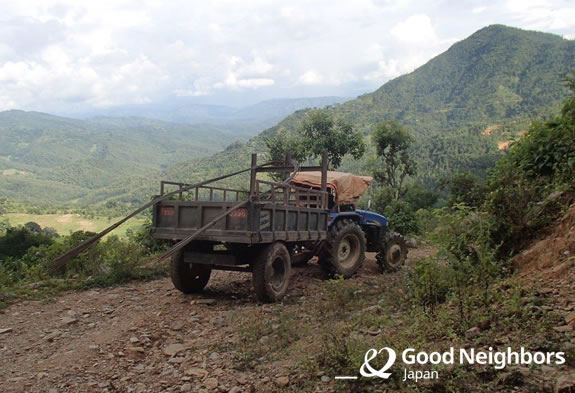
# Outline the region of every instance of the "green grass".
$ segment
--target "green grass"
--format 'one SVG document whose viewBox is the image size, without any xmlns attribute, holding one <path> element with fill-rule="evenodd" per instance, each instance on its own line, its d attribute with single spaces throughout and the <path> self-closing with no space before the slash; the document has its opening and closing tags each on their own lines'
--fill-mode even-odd
<svg viewBox="0 0 575 393">
<path fill-rule="evenodd" d="M 41 214 L 41 215 L 21 213 L 9 213 L 1 216 L 8 219 L 10 225 L 15 226 L 22 225 L 29 222 L 35 222 L 42 227 L 49 227 L 53 228 L 61 235 L 67 235 L 73 232 L 81 230 L 84 231 L 99 232 L 122 218 L 123 217 L 104 217 L 92 216 L 88 217 L 77 214 Z M 142 218 L 134 218 L 124 224 L 113 233 L 121 237 L 125 237 L 128 229 L 137 229 L 146 221 Z"/>
</svg>

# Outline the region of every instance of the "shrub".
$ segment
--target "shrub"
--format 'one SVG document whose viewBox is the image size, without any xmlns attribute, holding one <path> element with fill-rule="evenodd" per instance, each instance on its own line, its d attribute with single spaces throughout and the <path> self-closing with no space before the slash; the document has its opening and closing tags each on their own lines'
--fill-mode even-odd
<svg viewBox="0 0 575 393">
<path fill-rule="evenodd" d="M 392 188 L 382 186 L 384 187 L 379 187 L 375 190 L 373 194 L 372 199 L 373 208 L 376 212 L 383 213 L 386 207 L 391 204 L 394 200 L 394 192 Z"/>
<path fill-rule="evenodd" d="M 409 272 L 409 281 L 412 292 L 412 299 L 428 313 L 434 314 L 436 306 L 444 302 L 450 289 L 450 279 L 447 268 L 443 265 L 440 265 L 436 259 L 430 258 L 418 262 L 416 266 Z"/>
<path fill-rule="evenodd" d="M 507 155 L 498 162 L 488 179 L 489 192 L 486 203 L 486 209 L 492 216 L 495 223 L 493 243 L 501 243 L 501 256 L 511 255 L 517 252 L 543 228 L 559 216 L 572 198 L 547 198 L 553 191 L 559 189 L 568 190 L 571 194 L 575 194 L 574 184 L 575 174 L 575 121 L 575 80 L 571 76 L 567 82 L 573 94 L 565 102 L 560 116 L 553 120 L 545 123 L 534 122 L 526 135 L 510 146 Z"/>
<path fill-rule="evenodd" d="M 438 193 L 423 186 L 418 184 L 412 184 L 407 187 L 406 192 L 402 199 L 407 202 L 412 206 L 415 211 L 422 209 L 427 209 L 433 207 L 437 202 L 439 197 Z"/>
<path fill-rule="evenodd" d="M 383 214 L 389 219 L 390 227 L 393 230 L 403 234 L 416 234 L 420 233 L 419 225 L 417 220 L 417 216 L 412 206 L 407 202 L 399 200 L 400 201 L 395 201 L 390 204 L 384 209 Z"/>
<path fill-rule="evenodd" d="M 38 224 L 34 223 L 28 223 L 26 226 L 17 228 L 11 227 L 6 229 L 4 236 L 0 237 L 0 261 L 1 261 L 9 257 L 16 258 L 16 259 L 22 257 L 30 248 L 48 244 L 52 244 L 54 235 L 43 232 Z"/>
<path fill-rule="evenodd" d="M 150 229 L 152 225 L 151 220 L 147 220 L 142 226 L 135 230 L 130 229 L 126 232 L 130 241 L 143 247 L 147 254 L 157 253 L 164 251 L 168 249 L 170 245 L 170 241 L 167 240 L 155 239 L 150 236 Z"/>
<path fill-rule="evenodd" d="M 446 181 L 444 181 L 447 185 L 449 189 L 448 206 L 452 206 L 463 203 L 468 206 L 477 208 L 481 206 L 485 200 L 487 192 L 486 186 L 482 183 L 468 171 L 463 173 L 457 173 L 452 176 Z"/>
</svg>

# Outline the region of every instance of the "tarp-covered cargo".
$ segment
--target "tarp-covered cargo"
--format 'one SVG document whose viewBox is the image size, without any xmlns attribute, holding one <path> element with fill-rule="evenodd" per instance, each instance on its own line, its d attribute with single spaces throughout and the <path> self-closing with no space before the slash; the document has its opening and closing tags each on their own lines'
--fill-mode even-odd
<svg viewBox="0 0 575 393">
<path fill-rule="evenodd" d="M 334 191 L 336 198 L 335 200 L 336 204 L 354 203 L 367 189 L 373 178 L 369 176 L 359 176 L 343 172 L 327 171 L 327 187 Z M 298 172 L 292 182 L 298 184 L 317 188 L 321 187 L 321 171 L 313 171 L 311 172 Z"/>
</svg>

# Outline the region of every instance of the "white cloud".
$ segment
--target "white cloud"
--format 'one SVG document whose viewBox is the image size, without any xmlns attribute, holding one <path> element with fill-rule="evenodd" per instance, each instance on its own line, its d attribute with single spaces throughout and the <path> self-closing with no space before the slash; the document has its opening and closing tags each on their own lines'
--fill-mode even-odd
<svg viewBox="0 0 575 393">
<path fill-rule="evenodd" d="M 225 0 L 198 3 L 185 0 L 162 1 L 158 0 L 38 0 L 10 1 L 0 3 L 0 109 L 18 108 L 52 111 L 65 111 L 72 107 L 81 107 L 152 102 L 178 94 L 224 103 L 236 96 L 240 104 L 264 98 L 310 95 L 352 95 L 372 90 L 390 79 L 411 71 L 447 48 L 454 41 L 463 39 L 474 31 L 495 22 L 553 32 L 572 38 L 575 25 L 575 5 L 570 0 L 508 0 L 496 3 L 485 0 L 474 0 L 471 7 L 454 2 L 449 9 L 421 0 L 358 0 L 351 2 L 341 0 L 293 1 L 280 4 L 266 0 Z"/>
<path fill-rule="evenodd" d="M 214 83 L 214 88 L 221 89 L 221 88 L 240 89 L 244 88 L 255 89 L 274 85 L 275 82 L 273 78 L 264 77 L 274 71 L 275 67 L 261 56 L 255 55 L 252 60 L 248 62 L 236 55 L 228 57 L 228 70 L 226 80 Z"/>
<path fill-rule="evenodd" d="M 299 83 L 306 85 L 319 85 L 323 83 L 324 79 L 322 75 L 321 75 L 317 72 L 313 70 L 308 70 L 299 77 Z"/>
<path fill-rule="evenodd" d="M 521 21 L 523 25 L 535 29 L 565 29 L 575 27 L 575 4 L 572 2 L 552 2 L 541 0 L 507 0 L 507 8 L 514 14 L 516 19 Z"/>
<path fill-rule="evenodd" d="M 238 78 L 235 73 L 230 73 L 224 82 L 219 82 L 213 85 L 216 88 L 222 88 L 227 87 L 232 89 L 245 88 L 249 88 L 254 89 L 262 87 L 274 85 L 275 81 L 269 78 Z"/>
<path fill-rule="evenodd" d="M 391 31 L 392 33 L 398 40 L 412 44 L 423 44 L 437 42 L 438 38 L 429 16 L 422 14 L 416 14 L 409 17 L 403 21 L 394 25 Z"/>
</svg>

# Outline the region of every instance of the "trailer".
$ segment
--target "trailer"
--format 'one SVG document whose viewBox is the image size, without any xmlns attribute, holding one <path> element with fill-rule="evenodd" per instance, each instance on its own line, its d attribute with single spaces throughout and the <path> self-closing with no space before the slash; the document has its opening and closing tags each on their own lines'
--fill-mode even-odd
<svg viewBox="0 0 575 393">
<path fill-rule="evenodd" d="M 285 295 L 288 286 L 292 263 L 312 256 L 327 237 L 328 227 L 328 195 L 326 180 L 319 189 L 296 185 L 290 181 L 297 172 L 319 171 L 327 181 L 327 156 L 323 157 L 321 166 L 300 167 L 296 162 L 283 165 L 258 166 L 257 154 L 252 154 L 249 190 L 243 190 L 205 185 L 190 188 L 189 184 L 165 181 L 161 181 L 159 201 L 153 205 L 153 218 L 151 232 L 152 238 L 172 240 L 180 248 L 172 249 L 170 273 L 174 286 L 185 294 L 201 291 L 208 283 L 212 270 L 242 271 L 252 273 L 255 292 L 260 301 L 278 301 Z M 287 178 L 282 183 L 258 178 L 264 173 L 284 174 Z M 161 199 L 168 187 L 176 187 L 175 199 Z"/>
<path fill-rule="evenodd" d="M 213 270 L 237 271 L 251 273 L 257 299 L 264 302 L 279 301 L 285 296 L 289 283 L 292 265 L 301 265 L 317 255 L 319 264 L 329 276 L 351 278 L 363 265 L 366 251 L 377 252 L 377 261 L 383 272 L 394 272 L 404 265 L 407 255 L 406 243 L 401 235 L 389 230 L 387 218 L 377 213 L 355 208 L 357 200 L 367 189 L 373 179 L 368 176 L 359 176 L 347 173 L 328 171 L 327 153 L 323 153 L 320 166 L 303 166 L 287 157 L 283 163 L 269 162 L 259 165 L 257 154 L 252 154 L 250 167 L 245 169 L 192 184 L 168 181 L 161 181 L 159 195 L 127 216 L 53 261 L 52 269 L 58 269 L 126 221 L 152 207 L 153 220 L 150 234 L 153 238 L 171 241 L 173 246 L 158 259 L 171 258 L 170 275 L 174 286 L 183 293 L 199 292 L 207 285 Z M 215 182 L 249 172 L 249 189 L 238 189 L 214 186 Z M 271 181 L 280 176 L 284 181 Z"/>
</svg>

